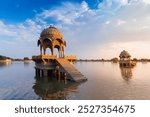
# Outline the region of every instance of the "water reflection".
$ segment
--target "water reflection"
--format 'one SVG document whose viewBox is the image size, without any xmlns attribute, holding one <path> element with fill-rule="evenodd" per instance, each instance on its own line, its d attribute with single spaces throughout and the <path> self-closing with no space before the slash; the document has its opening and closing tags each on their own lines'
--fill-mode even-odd
<svg viewBox="0 0 150 117">
<path fill-rule="evenodd" d="M 28 66 L 34 61 L 30 60 L 24 60 L 26 61 L 22 61 L 24 62 L 24 66 Z"/>
<path fill-rule="evenodd" d="M 69 97 L 72 91 L 74 93 L 79 91 L 78 86 L 81 84 L 79 83 L 74 83 L 70 82 L 64 83 L 64 81 L 52 80 L 49 79 L 51 78 L 44 78 L 42 79 L 36 78 L 35 84 L 34 84 L 32 88 L 33 88 L 35 93 L 41 98 L 45 100 L 49 99 L 53 99 L 55 100 L 59 99 L 63 100 L 70 99 L 70 97 Z"/>
<path fill-rule="evenodd" d="M 132 68 L 128 68 L 120 67 L 122 77 L 124 78 L 122 79 L 128 80 L 132 78 Z"/>
<path fill-rule="evenodd" d="M 24 66 L 29 66 L 31 64 L 28 62 L 24 62 Z"/>
<path fill-rule="evenodd" d="M 114 99 L 139 99 L 137 100 L 146 99 L 150 99 L 150 77 L 149 79 L 150 73 L 150 61 L 145 64 L 138 62 L 136 67 L 132 68 L 120 68 L 118 64 L 107 62 L 79 62 L 75 63 L 76 68 L 78 68 L 89 80 L 84 83 L 77 84 L 68 81 L 66 85 L 62 79 L 59 83 L 55 78 L 55 80 L 45 79 L 34 79 L 35 75 L 34 68 L 34 63 L 29 64 L 25 67 L 23 62 L 14 62 L 8 65 L 6 64 L 0 64 L 0 99 L 16 100 L 21 99 L 28 100 L 33 99 L 37 100 L 38 99 L 73 99 L 80 100 L 87 99 L 85 100 Z"/>
<path fill-rule="evenodd" d="M 4 67 L 8 66 L 12 64 L 11 62 L 0 62 L 0 67 Z"/>
</svg>

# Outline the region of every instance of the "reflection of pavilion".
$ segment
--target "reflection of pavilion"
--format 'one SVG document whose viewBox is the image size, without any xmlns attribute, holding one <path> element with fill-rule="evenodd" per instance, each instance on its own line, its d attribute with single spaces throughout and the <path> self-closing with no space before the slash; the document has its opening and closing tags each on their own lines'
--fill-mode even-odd
<svg viewBox="0 0 150 117">
<path fill-rule="evenodd" d="M 132 78 L 132 68 L 130 68 L 120 67 L 122 77 L 127 80 L 131 78 Z"/>
<path fill-rule="evenodd" d="M 49 80 L 45 81 L 47 80 L 36 79 L 36 83 L 33 86 L 34 91 L 38 96 L 44 100 L 50 99 L 51 100 L 55 100 L 60 99 L 64 100 L 65 99 L 69 99 L 69 93 L 74 92 L 78 92 L 78 85 L 81 83 L 76 83 L 68 82 L 67 84 L 56 81 L 58 80 L 48 81 Z"/>
</svg>

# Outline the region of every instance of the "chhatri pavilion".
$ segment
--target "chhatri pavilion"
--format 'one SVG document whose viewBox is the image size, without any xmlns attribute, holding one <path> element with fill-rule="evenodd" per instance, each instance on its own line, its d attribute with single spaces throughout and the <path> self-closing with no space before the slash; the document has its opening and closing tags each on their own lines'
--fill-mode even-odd
<svg viewBox="0 0 150 117">
<path fill-rule="evenodd" d="M 57 48 L 59 55 L 59 57 L 64 57 L 64 49 L 66 45 L 66 41 L 65 41 L 61 32 L 56 28 L 52 26 L 51 26 L 48 28 L 43 30 L 41 33 L 40 37 L 38 41 L 38 46 L 40 46 L 40 51 L 42 56 L 43 53 L 45 56 L 46 52 L 47 47 L 48 48 L 51 50 L 51 54 L 53 57 L 54 53 L 54 49 Z"/>
<path fill-rule="evenodd" d="M 132 67 L 136 65 L 136 62 L 132 60 L 131 59 L 131 55 L 129 54 L 130 53 L 124 50 L 120 53 L 119 57 L 120 57 L 119 63 L 121 68 L 122 67 Z"/>
<path fill-rule="evenodd" d="M 40 48 L 40 55 L 34 56 L 31 58 L 35 61 L 35 65 L 36 77 L 41 77 L 41 78 L 45 77 L 49 77 L 53 75 L 55 75 L 55 77 L 58 77 L 59 81 L 62 77 L 62 79 L 69 80 L 77 82 L 82 81 L 87 79 L 73 66 L 72 61 L 74 61 L 76 60 L 76 56 L 65 56 L 64 50 L 66 46 L 66 42 L 63 37 L 62 33 L 56 28 L 52 26 L 50 26 L 42 31 L 39 38 L 37 42 L 37 44 Z M 54 51 L 55 49 L 59 51 L 58 52 Z M 50 51 L 47 51 L 48 50 Z M 49 54 L 46 54 L 47 53 Z"/>
</svg>

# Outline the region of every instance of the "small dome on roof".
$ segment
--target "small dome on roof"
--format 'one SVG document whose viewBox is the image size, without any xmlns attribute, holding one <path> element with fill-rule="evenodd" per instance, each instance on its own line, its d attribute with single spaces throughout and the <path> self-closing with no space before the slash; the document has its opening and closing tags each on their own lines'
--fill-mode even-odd
<svg viewBox="0 0 150 117">
<path fill-rule="evenodd" d="M 61 32 L 56 28 L 52 26 L 51 26 L 47 28 L 42 31 L 40 35 L 41 39 L 44 38 L 42 39 L 46 38 L 57 39 L 63 39 L 63 36 Z"/>
<path fill-rule="evenodd" d="M 131 56 L 127 51 L 123 50 L 120 54 L 119 57 L 122 58 L 130 58 Z"/>
</svg>

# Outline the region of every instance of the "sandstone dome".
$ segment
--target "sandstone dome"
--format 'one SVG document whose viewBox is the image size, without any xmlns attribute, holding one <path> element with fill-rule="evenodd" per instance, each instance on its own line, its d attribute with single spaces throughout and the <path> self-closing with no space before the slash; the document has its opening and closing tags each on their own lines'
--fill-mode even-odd
<svg viewBox="0 0 150 117">
<path fill-rule="evenodd" d="M 38 40 L 37 45 L 40 46 L 40 50 L 41 54 L 46 54 L 46 50 L 48 47 L 51 51 L 51 54 L 54 55 L 54 50 L 56 47 L 57 51 L 58 49 L 59 57 L 64 57 L 64 49 L 66 45 L 66 42 L 63 38 L 63 36 L 61 32 L 56 28 L 52 26 L 51 26 L 47 28 L 42 31 Z"/>
<path fill-rule="evenodd" d="M 62 39 L 63 41 L 63 36 L 61 32 L 56 28 L 52 26 L 49 27 L 45 29 L 41 32 L 40 37 L 42 39 L 49 38 L 53 40 L 56 39 Z"/>
<path fill-rule="evenodd" d="M 130 58 L 132 56 L 129 54 L 130 53 L 124 50 L 120 53 L 119 57 L 122 58 Z"/>
</svg>

